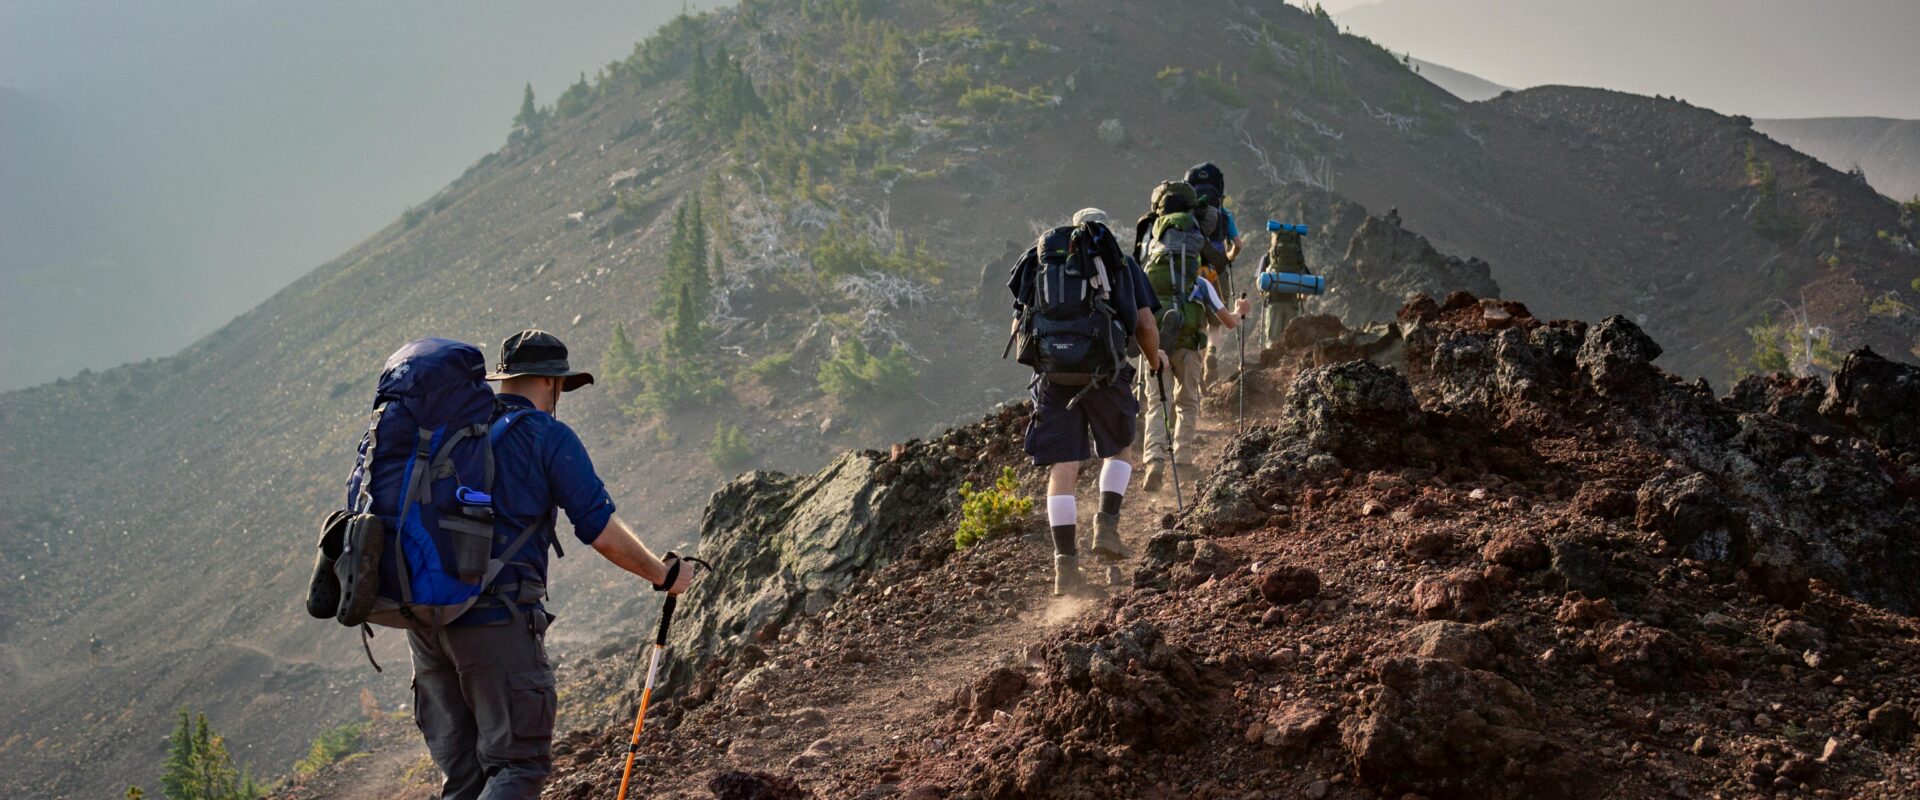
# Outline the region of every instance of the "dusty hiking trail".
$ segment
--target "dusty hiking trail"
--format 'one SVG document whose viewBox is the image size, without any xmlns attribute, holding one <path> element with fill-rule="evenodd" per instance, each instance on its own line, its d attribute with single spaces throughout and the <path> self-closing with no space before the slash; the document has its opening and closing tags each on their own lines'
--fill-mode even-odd
<svg viewBox="0 0 1920 800">
<path fill-rule="evenodd" d="M 750 659 L 765 659 L 766 677 L 745 672 L 719 725 L 681 715 L 673 699 L 649 716 L 649 730 L 636 763 L 636 792 L 643 797 L 712 798 L 708 784 L 724 772 L 758 772 L 790 776 L 818 797 L 853 797 L 903 779 L 924 756 L 944 754 L 957 745 L 955 733 L 939 734 L 955 720 L 956 690 L 1001 667 L 1030 670 L 1045 639 L 1068 627 L 1095 619 L 1107 612 L 1109 597 L 1125 591 L 1147 541 L 1175 508 L 1170 481 L 1158 492 L 1143 492 L 1138 471 L 1122 513 L 1121 533 L 1136 557 L 1121 564 L 1123 584 L 1107 588 L 1101 567 L 1084 554 L 1097 495 L 1097 468 L 1083 469 L 1079 486 L 1083 564 L 1091 589 L 1085 596 L 1052 597 L 1051 542 L 1037 521 L 1021 536 L 987 542 L 945 559 L 939 574 L 896 581 L 903 564 L 895 563 L 818 619 L 820 627 L 758 647 Z M 566 798 L 608 797 L 618 782 L 626 730 L 582 730 L 560 737 L 556 777 L 544 796 Z M 1220 441 L 1232 434 L 1234 419 L 1203 420 L 1200 464 L 1214 460 Z M 1014 459 L 1028 493 L 1044 497 L 1043 474 L 1018 455 Z M 1182 472 L 1183 495 L 1191 506 L 1197 476 Z M 1008 722 L 1004 714 L 970 722 L 996 731 Z M 947 524 L 928 546 L 952 547 Z M 614 661 L 617 669 L 644 669 L 637 657 Z"/>
</svg>

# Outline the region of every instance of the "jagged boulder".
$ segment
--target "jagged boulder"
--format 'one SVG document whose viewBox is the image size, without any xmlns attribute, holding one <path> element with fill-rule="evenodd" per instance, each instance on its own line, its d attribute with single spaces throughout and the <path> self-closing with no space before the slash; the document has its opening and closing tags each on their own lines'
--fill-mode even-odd
<svg viewBox="0 0 1920 800">
<path fill-rule="evenodd" d="M 699 555 L 713 564 L 716 571 L 696 583 L 681 603 L 701 611 L 676 625 L 671 638 L 673 659 L 667 671 L 668 683 L 688 678 L 711 659 L 727 659 L 756 638 L 778 631 L 798 616 L 821 613 L 865 573 L 901 555 L 922 531 L 944 519 L 953 507 L 953 492 L 968 467 L 951 453 L 1014 440 L 1025 411 L 1023 406 L 1004 406 L 976 425 L 954 429 L 936 440 L 910 442 L 894 454 L 871 451 L 846 453 L 821 472 L 799 477 L 760 470 L 738 478 L 713 494 L 703 519 Z"/>
<path fill-rule="evenodd" d="M 1400 451 L 1403 437 L 1418 430 L 1421 412 L 1404 375 L 1382 366 L 1362 361 L 1310 369 L 1295 378 L 1285 398 L 1278 432 L 1282 438 L 1331 455 L 1347 466 L 1361 468 Z"/>
<path fill-rule="evenodd" d="M 1046 656 L 1045 683 L 1031 702 L 1046 732 L 1061 737 L 1083 728 L 1096 740 L 1128 744 L 1136 747 L 1176 750 L 1193 741 L 1193 733 L 1202 713 L 1198 701 L 1206 692 L 1188 656 L 1167 642 L 1154 625 L 1143 621 L 1087 641 L 1062 641 L 1050 649 Z"/>
<path fill-rule="evenodd" d="M 1479 296 L 1495 296 L 1500 293 L 1488 263 L 1477 258 L 1465 260 L 1439 253 L 1424 237 L 1382 218 L 1367 217 L 1351 234 L 1337 268 L 1328 269 L 1330 290 L 1320 307 L 1352 325 L 1390 318 L 1409 297 L 1417 294 L 1444 295 L 1454 291 L 1466 291 Z"/>
<path fill-rule="evenodd" d="M 1623 316 L 1614 314 L 1589 329 L 1576 357 L 1577 365 L 1585 371 L 1596 392 L 1604 396 L 1627 394 L 1644 390 L 1652 384 L 1664 382 L 1651 362 L 1663 353 L 1662 348 L 1637 325 Z"/>
<path fill-rule="evenodd" d="M 1341 723 L 1341 741 L 1361 779 L 1393 793 L 1414 792 L 1436 797 L 1535 798 L 1566 798 L 1584 796 L 1578 767 L 1544 728 L 1532 698 L 1522 689 L 1494 673 L 1471 669 L 1449 660 L 1416 656 L 1391 656 L 1374 663 L 1375 683 L 1362 690 L 1359 712 Z"/>
<path fill-rule="evenodd" d="M 1881 449 L 1895 453 L 1920 453 L 1920 368 L 1887 360 L 1869 349 L 1860 349 L 1848 355 L 1820 407 L 1821 414 L 1856 432 Z"/>
<path fill-rule="evenodd" d="M 1657 533 L 1673 546 L 1686 547 L 1704 538 L 1707 550 L 1724 557 L 1733 540 L 1733 529 L 1739 520 L 1726 503 L 1725 494 L 1704 474 L 1694 472 L 1677 475 L 1661 474 L 1647 481 L 1637 490 L 1635 522 L 1640 530 Z"/>
</svg>

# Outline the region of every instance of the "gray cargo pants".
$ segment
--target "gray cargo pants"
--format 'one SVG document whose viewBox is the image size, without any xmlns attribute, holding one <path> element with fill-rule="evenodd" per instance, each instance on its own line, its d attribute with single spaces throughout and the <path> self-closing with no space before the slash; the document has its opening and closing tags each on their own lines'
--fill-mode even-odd
<svg viewBox="0 0 1920 800">
<path fill-rule="evenodd" d="M 537 800 L 552 766 L 551 745 L 557 701 L 554 672 L 544 650 L 545 615 L 535 612 L 529 622 L 511 622 L 502 625 L 445 627 L 436 632 L 408 631 L 414 671 L 415 718 L 436 764 L 445 777 L 441 800 Z"/>
</svg>

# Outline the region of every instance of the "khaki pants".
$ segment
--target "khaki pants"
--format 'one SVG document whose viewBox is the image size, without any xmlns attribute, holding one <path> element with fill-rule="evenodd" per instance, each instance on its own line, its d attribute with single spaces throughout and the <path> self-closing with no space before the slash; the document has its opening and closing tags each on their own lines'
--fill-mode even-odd
<svg viewBox="0 0 1920 800">
<path fill-rule="evenodd" d="M 1171 445 L 1173 460 L 1188 464 L 1195 453 L 1201 395 L 1200 383 L 1204 369 L 1200 352 L 1183 349 L 1169 354 L 1169 369 L 1161 378 L 1169 383 L 1168 394 L 1171 405 L 1174 432 Z M 1169 457 L 1166 415 L 1169 411 L 1163 407 L 1155 380 L 1150 374 L 1147 379 L 1147 416 L 1145 424 L 1146 450 L 1145 460 L 1149 463 Z"/>
<path fill-rule="evenodd" d="M 1301 302 L 1293 296 L 1286 296 L 1285 299 L 1267 299 L 1263 304 L 1262 350 L 1276 346 L 1280 341 L 1286 325 L 1301 314 Z"/>
<path fill-rule="evenodd" d="M 1208 328 L 1208 340 L 1204 362 L 1204 374 L 1202 384 L 1202 390 L 1234 374 L 1238 369 L 1239 360 L 1240 328 L 1230 331 L 1223 326 Z"/>
</svg>

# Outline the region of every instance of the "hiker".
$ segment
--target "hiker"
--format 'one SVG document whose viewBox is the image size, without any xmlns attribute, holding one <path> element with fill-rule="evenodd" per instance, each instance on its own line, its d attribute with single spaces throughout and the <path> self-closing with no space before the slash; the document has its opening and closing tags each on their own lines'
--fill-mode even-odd
<svg viewBox="0 0 1920 800">
<path fill-rule="evenodd" d="M 1079 566 L 1075 487 L 1081 465 L 1097 455 L 1103 460 L 1099 480 L 1101 497 L 1089 550 L 1106 565 L 1109 584 L 1118 583 L 1118 561 L 1130 555 L 1118 533 L 1119 512 L 1132 474 L 1132 448 L 1138 404 L 1131 392 L 1134 368 L 1128 356 L 1137 349 L 1151 371 L 1164 363 L 1155 326 L 1155 301 L 1138 266 L 1125 256 L 1107 224 L 1107 215 L 1098 209 L 1084 209 L 1074 215 L 1073 224 L 1046 231 L 1014 267 L 1008 287 L 1015 297 L 1015 337 L 1020 340 L 1021 362 L 1036 369 L 1030 391 L 1035 409 L 1024 438 L 1024 449 L 1038 466 L 1049 467 L 1047 509 L 1055 555 L 1054 596 L 1082 593 L 1088 586 Z"/>
<path fill-rule="evenodd" d="M 671 554 L 664 560 L 655 556 L 614 512 L 614 505 L 575 431 L 554 416 L 562 394 L 594 383 L 592 374 L 570 369 L 566 345 L 550 333 L 530 329 L 505 339 L 497 368 L 484 379 L 499 382 L 498 412 L 522 416 L 500 435 L 493 452 L 498 475 L 493 484 L 492 507 L 506 530 L 535 530 L 518 552 L 499 556 L 508 563 L 492 585 L 496 591 L 444 627 L 407 629 L 414 670 L 416 718 L 434 761 L 445 777 L 441 798 L 448 800 L 537 798 L 550 770 L 556 695 L 554 672 L 544 647 L 544 635 L 553 618 L 544 608 L 548 542 L 559 548 L 553 529 L 557 510 L 565 510 L 576 538 L 615 564 L 670 595 L 686 591 L 696 572 Z"/>
<path fill-rule="evenodd" d="M 1143 486 L 1151 492 L 1159 489 L 1168 462 L 1187 466 L 1198 435 L 1198 418 L 1204 371 L 1202 354 L 1208 344 L 1207 328 L 1217 326 L 1235 330 L 1252 308 L 1245 297 L 1236 300 L 1230 312 L 1207 268 L 1210 259 L 1222 257 L 1203 234 L 1191 209 L 1198 207 L 1198 194 L 1188 183 L 1169 181 L 1154 189 L 1153 210 L 1143 219 L 1144 229 L 1137 229 L 1136 252 L 1144 254 L 1142 267 L 1163 310 L 1159 321 L 1161 348 L 1169 353 L 1168 368 L 1176 385 L 1167 410 L 1157 394 L 1148 395 L 1146 475 Z"/>
<path fill-rule="evenodd" d="M 1268 251 L 1262 258 L 1259 271 L 1263 273 L 1292 273 L 1311 276 L 1305 257 L 1302 229 L 1291 226 L 1277 226 L 1269 224 L 1272 240 Z M 1280 291 L 1263 291 L 1263 308 L 1261 338 L 1262 351 L 1275 346 L 1280 342 L 1287 325 L 1301 314 L 1304 296 L 1296 293 Z"/>
<path fill-rule="evenodd" d="M 1219 269 L 1217 279 L 1211 280 L 1223 298 L 1236 295 L 1233 267 L 1244 247 L 1235 217 L 1225 206 L 1225 183 L 1223 171 L 1211 161 L 1189 168 L 1184 180 L 1195 189 L 1198 201 L 1193 213 L 1209 243 L 1223 254 L 1225 265 Z M 1204 364 L 1203 385 L 1211 385 L 1222 373 L 1221 361 L 1228 357 L 1229 350 L 1223 337 L 1210 337 Z"/>
</svg>

